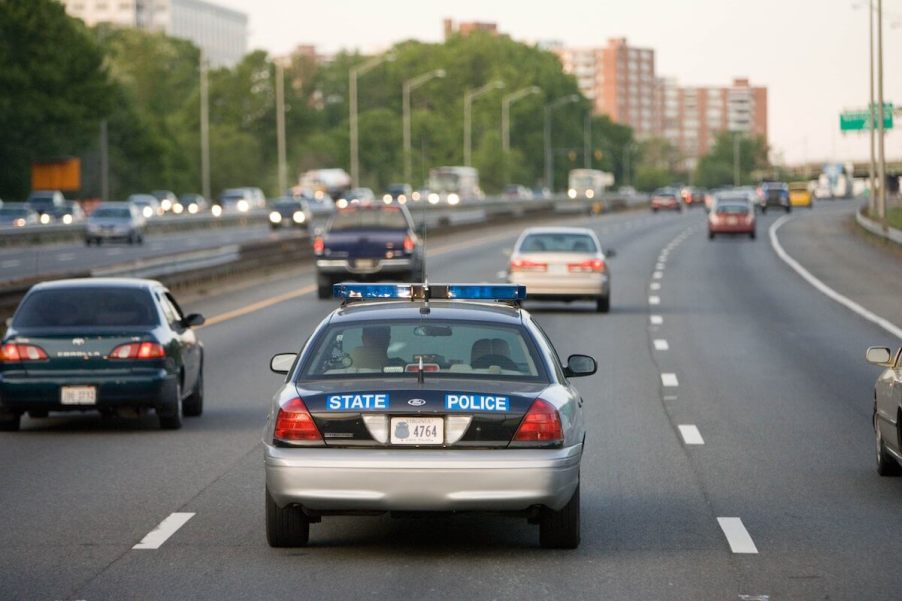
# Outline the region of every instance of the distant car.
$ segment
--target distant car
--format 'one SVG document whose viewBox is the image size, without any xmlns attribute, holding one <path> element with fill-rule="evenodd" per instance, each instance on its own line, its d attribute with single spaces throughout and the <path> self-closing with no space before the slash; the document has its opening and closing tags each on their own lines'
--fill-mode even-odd
<svg viewBox="0 0 902 601">
<path fill-rule="evenodd" d="M 203 410 L 203 348 L 191 328 L 204 323 L 200 314 L 184 315 L 170 292 L 156 281 L 133 279 L 87 278 L 45 282 L 32 287 L 20 303 L 0 344 L 0 430 L 19 430 L 21 415 L 26 412 L 33 418 L 46 417 L 50 411 L 98 411 L 106 415 L 139 415 L 148 409 L 156 411 L 162 429 L 180 428 L 182 416 L 199 416 Z"/>
<path fill-rule="evenodd" d="M 490 513 L 517 516 L 537 525 L 539 545 L 546 548 L 573 549 L 580 545 L 580 467 L 586 436 L 583 397 L 571 380 L 596 373 L 597 363 L 588 355 L 570 355 L 564 364 L 544 332 L 519 304 L 526 292 L 519 286 L 448 284 L 346 284 L 337 286 L 342 303 L 318 325 L 299 351 L 274 355 L 269 368 L 285 377 L 273 398 L 263 436 L 266 538 L 271 547 L 302 547 L 309 544 L 311 524 L 334 515 L 409 515 Z"/>
<path fill-rule="evenodd" d="M 308 210 L 306 208 L 306 201 L 287 197 L 283 197 L 276 200 L 271 206 L 269 217 L 271 229 L 276 229 L 288 227 L 306 228 L 309 220 Z"/>
<path fill-rule="evenodd" d="M 161 209 L 165 213 L 171 212 L 178 203 L 178 199 L 174 192 L 167 190 L 154 190 L 151 194 L 159 200 Z"/>
<path fill-rule="evenodd" d="M 732 193 L 722 193 L 717 195 L 708 216 L 708 239 L 714 239 L 716 235 L 729 234 L 733 235 L 737 234 L 748 235 L 751 239 L 756 239 L 756 219 L 754 206 L 745 193 Z"/>
<path fill-rule="evenodd" d="M 85 217 L 84 212 L 79 203 L 75 201 L 67 201 L 66 206 L 59 210 L 57 214 L 57 220 L 62 223 L 67 225 L 83 221 Z"/>
<path fill-rule="evenodd" d="M 876 465 L 878 474 L 882 476 L 902 476 L 902 432 L 899 417 L 902 413 L 902 347 L 894 351 L 886 347 L 869 347 L 866 353 L 866 361 L 885 369 L 877 378 L 874 390 L 874 406 L 872 420 L 875 435 L 876 449 Z"/>
<path fill-rule="evenodd" d="M 652 212 L 656 212 L 659 210 L 674 210 L 678 212 L 682 211 L 682 205 L 676 190 L 669 188 L 663 188 L 655 191 L 651 196 L 650 205 Z"/>
<path fill-rule="evenodd" d="M 350 190 L 337 200 L 336 201 L 336 207 L 340 209 L 345 208 L 351 205 L 363 203 L 370 203 L 375 201 L 375 195 L 371 188 L 354 188 Z"/>
<path fill-rule="evenodd" d="M 511 283 L 525 285 L 529 299 L 570 301 L 577 300 L 590 300 L 596 303 L 596 311 L 606 313 L 610 310 L 611 278 L 606 259 L 614 254 L 611 250 L 605 254 L 595 232 L 586 228 L 564 227 L 535 227 L 526 229 L 518 239 L 510 258 L 507 280 Z"/>
<path fill-rule="evenodd" d="M 39 223 L 37 213 L 27 205 L 23 203 L 5 203 L 0 209 L 0 227 L 23 227 Z"/>
<path fill-rule="evenodd" d="M 522 185 L 514 184 L 510 184 L 505 187 L 502 193 L 502 197 L 506 200 L 528 200 L 533 199 L 534 196 L 532 191 L 528 188 Z"/>
<path fill-rule="evenodd" d="M 154 196 L 150 194 L 133 194 L 128 197 L 127 202 L 137 207 L 143 216 L 147 219 L 160 216 L 164 213 L 159 200 Z"/>
<path fill-rule="evenodd" d="M 809 182 L 805 181 L 789 182 L 789 197 L 790 203 L 793 207 L 800 206 L 809 208 L 813 208 L 814 198 L 810 188 Z"/>
<path fill-rule="evenodd" d="M 146 220 L 138 207 L 130 203 L 112 202 L 102 204 L 93 211 L 87 220 L 85 230 L 85 244 L 89 246 L 93 243 L 99 245 L 105 241 L 120 240 L 132 244 L 143 244 Z"/>
<path fill-rule="evenodd" d="M 413 192 L 412 187 L 408 184 L 399 183 L 389 185 L 383 197 L 383 201 L 387 203 L 396 202 L 403 204 L 412 199 Z"/>
<path fill-rule="evenodd" d="M 759 199 L 762 213 L 766 213 L 769 207 L 783 208 L 787 213 L 791 211 L 792 207 L 790 200 L 789 188 L 786 183 L 778 182 L 764 182 L 758 187 L 757 192 Z"/>
<path fill-rule="evenodd" d="M 209 203 L 203 195 L 195 193 L 186 193 L 180 197 L 179 202 L 184 208 L 186 212 L 193 215 L 207 211 L 210 207 Z"/>
<path fill-rule="evenodd" d="M 344 280 L 369 280 L 390 278 L 396 281 L 413 281 L 421 279 L 423 255 L 422 243 L 416 233 L 412 217 L 405 205 L 355 204 L 338 209 L 321 234 L 314 239 L 313 248 L 316 259 L 318 297 L 324 299 L 332 297 L 332 284 Z"/>
<path fill-rule="evenodd" d="M 266 200 L 258 188 L 243 187 L 241 188 L 233 188 L 224 190 L 219 199 L 219 204 L 224 212 L 235 212 L 246 213 L 254 209 L 265 208 Z"/>
<path fill-rule="evenodd" d="M 25 203 L 37 213 L 39 223 L 44 224 L 48 224 L 57 219 L 63 209 L 67 207 L 67 202 L 62 192 L 55 190 L 38 190 L 30 193 Z"/>
</svg>

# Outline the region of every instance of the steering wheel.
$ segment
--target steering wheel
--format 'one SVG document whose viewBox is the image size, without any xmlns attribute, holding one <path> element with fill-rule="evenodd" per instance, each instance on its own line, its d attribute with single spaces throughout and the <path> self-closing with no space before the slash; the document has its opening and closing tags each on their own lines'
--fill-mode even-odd
<svg viewBox="0 0 902 601">
<path fill-rule="evenodd" d="M 496 366 L 506 370 L 519 371 L 519 368 L 516 363 L 504 355 L 498 354 L 486 354 L 480 356 L 471 362 L 471 365 L 473 369 L 487 368 L 491 366 Z"/>
</svg>

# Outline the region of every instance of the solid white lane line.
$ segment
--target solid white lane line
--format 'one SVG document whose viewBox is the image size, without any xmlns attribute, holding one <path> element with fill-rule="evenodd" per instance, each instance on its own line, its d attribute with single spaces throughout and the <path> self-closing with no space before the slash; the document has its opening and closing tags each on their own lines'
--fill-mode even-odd
<svg viewBox="0 0 902 601">
<path fill-rule="evenodd" d="M 717 519 L 720 526 L 726 537 L 732 552 L 738 554 L 757 554 L 758 551 L 751 537 L 739 517 L 718 517 Z"/>
<path fill-rule="evenodd" d="M 172 514 L 166 518 L 153 530 L 149 533 L 137 544 L 133 546 L 133 549 L 157 549 L 165 543 L 169 538 L 195 515 L 195 513 L 177 513 Z"/>
<path fill-rule="evenodd" d="M 61 262 L 65 262 L 70 261 L 74 259 L 74 255 L 71 253 L 62 253 L 58 255 L 57 254 L 56 259 Z"/>
<path fill-rule="evenodd" d="M 704 441 L 698 429 L 695 425 L 678 425 L 678 428 L 686 445 L 704 445 Z"/>
<path fill-rule="evenodd" d="M 669 350 L 669 345 L 666 339 L 656 339 L 652 342 L 654 343 L 655 350 L 664 351 Z"/>
<path fill-rule="evenodd" d="M 8 268 L 15 267 L 19 265 L 20 265 L 20 260 L 14 259 L 10 259 L 12 260 L 5 260 L 1 262 L 0 263 L 0 267 L 4 268 Z"/>
<path fill-rule="evenodd" d="M 662 279 L 663 275 L 663 271 L 658 270 L 653 273 L 653 279 Z"/>
<path fill-rule="evenodd" d="M 651 315 L 650 318 L 650 323 L 653 325 L 662 325 L 663 323 L 663 317 L 660 315 Z"/>
<path fill-rule="evenodd" d="M 661 288 L 661 283 L 657 282 L 652 282 L 650 285 L 650 289 L 653 290 L 660 290 Z"/>
<path fill-rule="evenodd" d="M 649 304 L 654 305 L 659 305 L 661 301 L 660 297 L 658 296 L 649 296 Z"/>
<path fill-rule="evenodd" d="M 661 379 L 663 386 L 668 387 L 678 387 L 679 383 L 676 374 L 666 372 L 661 374 Z"/>
<path fill-rule="evenodd" d="M 778 229 L 792 217 L 784 215 L 775 222 L 769 229 L 769 237 L 772 246 L 777 255 L 803 278 L 824 295 L 849 309 L 865 319 L 877 325 L 898 338 L 902 339 L 902 327 L 897 325 L 865 308 L 847 297 L 835 291 L 813 275 L 794 259 L 786 253 L 776 235 Z"/>
</svg>

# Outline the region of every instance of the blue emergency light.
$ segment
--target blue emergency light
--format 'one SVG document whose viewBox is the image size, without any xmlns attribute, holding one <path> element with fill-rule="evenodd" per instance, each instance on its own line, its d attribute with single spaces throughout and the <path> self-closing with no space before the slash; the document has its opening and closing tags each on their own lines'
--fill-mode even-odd
<svg viewBox="0 0 902 601">
<path fill-rule="evenodd" d="M 427 284 L 418 283 L 410 284 L 342 284 L 333 285 L 333 297 L 346 301 L 406 299 L 415 300 L 473 300 L 519 302 L 526 299 L 526 286 L 509 284 Z"/>
</svg>

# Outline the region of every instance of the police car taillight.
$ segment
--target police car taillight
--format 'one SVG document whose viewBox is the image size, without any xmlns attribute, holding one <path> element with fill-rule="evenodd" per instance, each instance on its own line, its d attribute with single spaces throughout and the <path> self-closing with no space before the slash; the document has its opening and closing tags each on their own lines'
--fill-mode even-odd
<svg viewBox="0 0 902 601">
<path fill-rule="evenodd" d="M 542 399 L 536 399 L 524 417 L 513 439 L 516 442 L 541 442 L 546 443 L 563 441 L 563 432 L 559 413 L 552 404 Z"/>
<path fill-rule="evenodd" d="M 289 442 L 322 442 L 322 437 L 309 411 L 301 398 L 293 398 L 282 405 L 279 410 L 276 419 L 274 431 L 274 439 Z"/>
<path fill-rule="evenodd" d="M 316 237 L 313 242 L 313 250 L 315 255 L 323 255 L 325 248 L 325 243 L 323 237 Z"/>
</svg>

